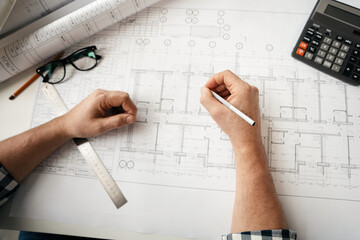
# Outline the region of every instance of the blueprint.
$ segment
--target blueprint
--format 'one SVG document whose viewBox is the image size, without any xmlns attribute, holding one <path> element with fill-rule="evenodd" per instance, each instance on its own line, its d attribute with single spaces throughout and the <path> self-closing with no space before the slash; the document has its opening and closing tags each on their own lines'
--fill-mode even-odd
<svg viewBox="0 0 360 240">
<path fill-rule="evenodd" d="M 229 231 L 235 179 L 234 155 L 228 138 L 216 125 L 207 112 L 199 103 L 200 89 L 211 75 L 228 68 L 247 82 L 259 88 L 263 143 L 265 147 L 271 172 L 279 195 L 360 203 L 360 89 L 323 74 L 291 58 L 290 54 L 315 2 L 303 1 L 296 6 L 287 0 L 263 1 L 209 1 L 189 0 L 165 2 L 147 9 L 71 47 L 68 53 L 82 47 L 94 44 L 103 58 L 98 66 L 90 72 L 78 72 L 68 67 L 71 79 L 55 86 L 68 106 L 72 107 L 96 88 L 127 91 L 138 107 L 138 116 L 135 124 L 92 139 L 93 146 L 129 200 L 128 204 L 117 212 L 112 207 L 105 195 L 103 199 L 99 195 L 104 194 L 94 180 L 94 175 L 72 143 L 63 146 L 39 166 L 16 197 L 12 215 L 32 218 L 52 220 L 135 231 L 214 239 Z M 54 110 L 39 90 L 35 105 L 32 126 L 37 126 L 55 117 Z M 99 202 L 104 205 L 89 213 L 86 208 Z M 51 197 L 44 199 L 35 194 L 46 190 Z M 84 215 L 98 214 L 97 220 L 84 219 Z M 88 188 L 99 189 L 97 194 L 89 193 Z M 83 196 L 73 197 L 76 188 Z M 80 204 L 82 197 L 88 202 L 84 205 Z M 37 207 L 39 202 L 45 202 L 41 209 Z M 297 225 L 295 217 L 289 219 Z"/>
<path fill-rule="evenodd" d="M 159 1 L 160 0 L 98 0 L 94 2 L 91 2 L 85 6 L 70 13 L 54 21 L 54 19 L 46 25 L 29 34 L 20 37 L 16 35 L 10 44 L 0 48 L 0 82 L 5 80 L 38 63 L 45 60 L 59 52 L 85 39 L 147 7 Z M 30 4 L 25 8 L 30 12 L 37 8 L 33 6 L 34 2 L 25 2 L 24 3 Z M 20 12 L 25 9 L 18 9 Z"/>
</svg>

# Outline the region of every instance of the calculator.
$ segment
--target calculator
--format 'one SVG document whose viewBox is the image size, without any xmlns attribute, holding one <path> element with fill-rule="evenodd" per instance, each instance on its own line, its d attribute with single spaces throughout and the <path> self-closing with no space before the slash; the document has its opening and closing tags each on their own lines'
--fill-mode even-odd
<svg viewBox="0 0 360 240">
<path fill-rule="evenodd" d="M 306 24 L 304 29 L 291 55 L 296 59 L 340 80 L 353 85 L 360 85 L 360 0 L 319 0 Z"/>
</svg>

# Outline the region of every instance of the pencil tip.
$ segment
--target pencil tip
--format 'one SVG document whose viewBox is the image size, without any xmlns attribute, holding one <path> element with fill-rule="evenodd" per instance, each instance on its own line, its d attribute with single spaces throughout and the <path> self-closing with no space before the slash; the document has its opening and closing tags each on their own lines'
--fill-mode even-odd
<svg viewBox="0 0 360 240">
<path fill-rule="evenodd" d="M 16 97 L 13 95 L 12 94 L 9 98 L 9 100 L 14 100 Z"/>
<path fill-rule="evenodd" d="M 254 126 L 256 125 L 256 122 L 255 122 L 251 125 Z"/>
</svg>

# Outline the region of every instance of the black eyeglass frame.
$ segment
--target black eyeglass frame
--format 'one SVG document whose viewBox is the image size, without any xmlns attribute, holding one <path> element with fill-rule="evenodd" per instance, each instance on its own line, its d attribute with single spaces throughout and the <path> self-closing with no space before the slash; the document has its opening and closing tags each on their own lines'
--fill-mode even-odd
<svg viewBox="0 0 360 240">
<path fill-rule="evenodd" d="M 101 58 L 101 56 L 96 54 L 94 50 L 97 50 L 96 46 L 90 46 L 78 50 L 74 52 L 65 58 L 49 62 L 40 67 L 36 69 L 36 72 L 43 78 L 43 82 L 45 83 L 56 84 L 61 82 L 65 79 L 66 73 L 66 64 L 70 64 L 76 69 L 80 71 L 88 71 L 96 67 L 98 63 L 98 60 L 102 59 Z M 95 62 L 94 66 L 91 67 L 87 69 L 81 69 L 76 66 L 71 59 L 72 59 L 72 57 L 80 52 L 84 51 L 86 50 L 90 50 L 94 53 L 96 62 Z M 51 64 L 61 64 L 63 68 L 64 72 L 64 75 L 62 79 L 58 81 L 54 82 L 50 82 L 51 76 L 49 76 L 49 74 L 44 75 L 42 70 Z M 81 58 L 76 59 L 77 60 Z"/>
</svg>

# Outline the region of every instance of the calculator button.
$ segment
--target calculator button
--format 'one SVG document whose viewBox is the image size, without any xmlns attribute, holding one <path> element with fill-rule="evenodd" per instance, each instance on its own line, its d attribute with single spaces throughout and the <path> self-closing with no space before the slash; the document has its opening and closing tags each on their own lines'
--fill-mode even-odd
<svg viewBox="0 0 360 240">
<path fill-rule="evenodd" d="M 326 54 L 327 53 L 322 50 L 319 50 L 318 54 L 316 54 L 320 57 L 325 58 Z"/>
<path fill-rule="evenodd" d="M 329 45 L 323 43 L 320 48 L 325 51 L 328 51 L 329 49 Z"/>
<path fill-rule="evenodd" d="M 356 66 L 358 67 L 355 67 L 354 72 L 360 74 L 360 66 Z"/>
<path fill-rule="evenodd" d="M 332 46 L 338 48 L 340 48 L 341 44 L 339 41 L 335 41 L 334 39 Z"/>
<path fill-rule="evenodd" d="M 345 52 L 347 52 L 351 49 L 350 48 L 349 46 L 343 44 L 341 47 L 341 50 Z"/>
<path fill-rule="evenodd" d="M 310 43 L 315 46 L 319 46 L 320 44 L 318 41 L 314 40 Z"/>
<path fill-rule="evenodd" d="M 317 34 L 316 33 L 315 38 L 320 41 L 320 39 L 321 41 L 323 37 L 322 36 L 322 35 Z"/>
<path fill-rule="evenodd" d="M 335 56 L 331 54 L 327 54 L 326 59 L 332 62 L 334 61 L 335 57 Z"/>
<path fill-rule="evenodd" d="M 348 63 L 345 68 L 343 74 L 344 75 L 348 77 L 352 76 L 351 75 L 352 70 L 354 69 L 354 65 L 350 63 Z"/>
<path fill-rule="evenodd" d="M 303 41 L 309 43 L 311 40 L 312 39 L 306 36 L 303 38 Z"/>
<path fill-rule="evenodd" d="M 332 31 L 330 29 L 326 29 L 325 34 L 325 35 L 330 36 L 331 36 Z"/>
<path fill-rule="evenodd" d="M 315 29 L 311 27 L 310 28 L 309 26 L 308 31 L 315 32 Z"/>
<path fill-rule="evenodd" d="M 356 45 L 356 48 L 360 49 L 360 43 L 356 43 L 355 47 Z"/>
<path fill-rule="evenodd" d="M 330 45 L 332 43 L 332 39 L 327 37 L 325 37 L 324 42 L 325 43 Z"/>
<path fill-rule="evenodd" d="M 312 46 L 310 46 L 308 50 L 313 53 L 317 52 L 316 51 L 316 48 Z"/>
<path fill-rule="evenodd" d="M 303 42 L 301 42 L 299 46 L 301 48 L 305 50 L 307 49 L 308 45 L 307 43 Z"/>
<path fill-rule="evenodd" d="M 323 62 L 323 58 L 317 56 L 314 61 L 315 62 L 319 64 L 322 64 Z"/>
<path fill-rule="evenodd" d="M 340 72 L 341 67 L 338 65 L 334 64 L 331 69 L 331 70 L 336 72 Z"/>
<path fill-rule="evenodd" d="M 328 61 L 324 61 L 323 66 L 327 68 L 330 68 L 332 64 L 332 63 Z"/>
<path fill-rule="evenodd" d="M 314 33 L 313 31 L 309 31 L 309 30 L 305 33 L 309 36 L 311 37 L 315 34 Z"/>
<path fill-rule="evenodd" d="M 335 63 L 341 66 L 343 64 L 344 60 L 340 58 L 336 58 L 335 61 Z"/>
<path fill-rule="evenodd" d="M 296 54 L 301 55 L 299 56 L 303 56 L 305 54 L 305 50 L 304 50 L 300 48 L 298 48 L 296 52 Z"/>
<path fill-rule="evenodd" d="M 320 25 L 315 23 L 313 23 L 313 28 L 317 30 L 320 28 Z"/>
<path fill-rule="evenodd" d="M 336 38 L 336 40 L 341 41 L 343 41 L 343 37 L 338 35 Z"/>
<path fill-rule="evenodd" d="M 345 58 L 347 54 L 344 52 L 341 51 L 338 53 L 338 57 L 345 59 Z"/>
<path fill-rule="evenodd" d="M 352 45 L 352 41 L 350 40 L 345 40 L 345 44 Z"/>
<path fill-rule="evenodd" d="M 334 54 L 332 55 L 336 55 L 338 53 L 338 49 L 337 49 L 333 47 L 331 47 L 329 51 L 329 53 Z"/>
<path fill-rule="evenodd" d="M 358 59 L 356 57 L 352 56 L 350 56 L 349 61 L 349 62 L 356 63 Z"/>
<path fill-rule="evenodd" d="M 357 80 L 357 81 L 360 80 L 360 76 L 357 74 L 353 74 L 352 77 L 352 79 Z"/>
<path fill-rule="evenodd" d="M 358 50 L 354 49 L 352 53 L 353 56 L 359 56 L 360 54 L 360 50 Z"/>
<path fill-rule="evenodd" d="M 310 52 L 306 52 L 305 57 L 307 59 L 312 60 L 312 59 L 314 55 L 314 54 Z"/>
</svg>

